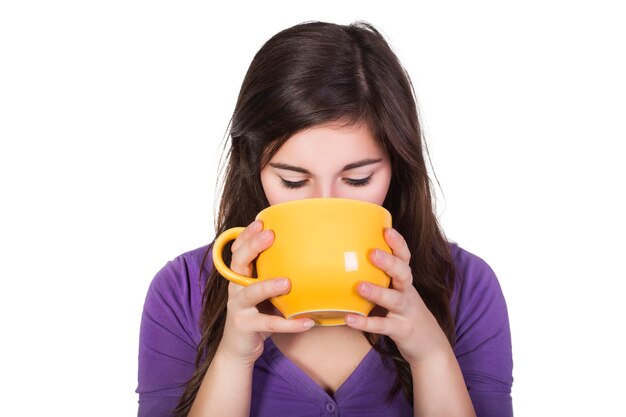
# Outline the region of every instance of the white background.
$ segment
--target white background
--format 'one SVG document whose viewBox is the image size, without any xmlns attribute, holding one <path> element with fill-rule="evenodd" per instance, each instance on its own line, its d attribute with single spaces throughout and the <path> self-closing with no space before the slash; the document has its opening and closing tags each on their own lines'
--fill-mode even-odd
<svg viewBox="0 0 626 417">
<path fill-rule="evenodd" d="M 135 416 L 138 333 L 144 298 L 152 277 L 170 258 L 211 242 L 217 165 L 221 143 L 245 72 L 255 52 L 277 31 L 309 19 L 343 23 L 364 19 L 376 25 L 386 36 L 413 79 L 437 179 L 438 213 L 448 237 L 486 260 L 497 273 L 508 303 L 514 344 L 514 407 L 517 416 L 624 415 L 620 399 L 624 390 L 623 287 L 624 183 L 626 15 L 615 1 L 524 1 L 414 2 L 409 11 L 405 3 L 350 1 L 210 5 L 206 2 L 124 1 L 3 1 L 0 6 L 0 290 L 2 415 Z"/>
</svg>

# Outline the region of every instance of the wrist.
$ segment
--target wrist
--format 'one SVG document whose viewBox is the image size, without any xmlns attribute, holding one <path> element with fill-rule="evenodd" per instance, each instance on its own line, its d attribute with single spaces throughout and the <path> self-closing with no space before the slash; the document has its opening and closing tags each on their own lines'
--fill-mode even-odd
<svg viewBox="0 0 626 417">
<path fill-rule="evenodd" d="M 254 367 L 255 360 L 251 358 L 242 358 L 236 355 L 233 355 L 230 350 L 219 346 L 216 352 L 212 362 L 216 362 L 216 364 L 220 366 L 227 367 L 240 371 L 252 371 Z"/>
<path fill-rule="evenodd" d="M 414 412 L 416 416 L 459 416 L 476 417 L 461 370 L 453 350 L 450 346 L 448 349 L 442 349 L 435 351 L 423 360 L 416 363 L 410 364 L 411 368 L 413 384 L 413 398 L 415 406 Z"/>
<path fill-rule="evenodd" d="M 457 363 L 456 357 L 450 345 L 447 342 L 445 345 L 433 350 L 426 355 L 415 360 L 408 361 L 412 372 L 420 371 L 425 368 L 429 368 L 444 367 L 453 363 Z"/>
</svg>

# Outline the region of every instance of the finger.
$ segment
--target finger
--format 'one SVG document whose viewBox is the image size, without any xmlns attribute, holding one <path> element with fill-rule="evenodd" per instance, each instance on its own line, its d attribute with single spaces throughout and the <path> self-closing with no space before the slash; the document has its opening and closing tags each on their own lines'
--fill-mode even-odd
<svg viewBox="0 0 626 417">
<path fill-rule="evenodd" d="M 266 230 L 251 237 L 235 251 L 233 253 L 231 260 L 231 269 L 235 272 L 245 275 L 250 276 L 252 272 L 251 263 L 260 253 L 270 247 L 274 239 L 274 233 L 270 230 Z"/>
<path fill-rule="evenodd" d="M 240 291 L 244 288 L 243 286 L 235 283 L 231 281 L 228 285 L 228 289 L 229 299 L 231 299 Z"/>
<path fill-rule="evenodd" d="M 259 314 L 252 319 L 249 319 L 242 323 L 243 329 L 250 332 L 271 333 L 296 333 L 308 330 L 314 326 L 315 322 L 311 319 L 306 318 L 300 319 L 289 320 L 282 317 Z"/>
<path fill-rule="evenodd" d="M 346 316 L 346 323 L 349 327 L 366 332 L 371 333 L 386 335 L 393 338 L 395 335 L 395 330 L 391 324 L 389 319 L 381 317 L 367 317 L 354 314 L 350 314 Z"/>
<path fill-rule="evenodd" d="M 392 250 L 392 253 L 403 261 L 408 264 L 411 257 L 411 253 L 405 240 L 399 232 L 392 228 L 386 229 L 384 234 L 385 240 Z"/>
<path fill-rule="evenodd" d="M 242 244 L 249 240 L 253 236 L 259 233 L 263 229 L 263 224 L 261 220 L 255 220 L 247 226 L 244 230 L 233 243 L 231 247 L 231 252 L 236 252 Z"/>
<path fill-rule="evenodd" d="M 288 279 L 284 278 L 276 278 L 278 279 L 265 280 L 257 282 L 241 289 L 232 301 L 236 303 L 238 308 L 247 308 L 254 307 L 258 304 L 267 299 L 288 293 L 290 290 L 290 283 Z"/>
<path fill-rule="evenodd" d="M 395 289 L 385 288 L 366 282 L 362 282 L 357 285 L 357 292 L 364 298 L 371 301 L 377 305 L 386 309 L 390 312 L 396 313 L 401 315 L 405 310 L 407 301 L 403 293 Z"/>
<path fill-rule="evenodd" d="M 412 285 L 413 278 L 410 266 L 405 262 L 396 256 L 379 249 L 374 249 L 370 254 L 370 258 L 373 264 L 389 275 L 392 279 L 392 287 L 400 291 L 404 291 L 410 288 Z"/>
</svg>

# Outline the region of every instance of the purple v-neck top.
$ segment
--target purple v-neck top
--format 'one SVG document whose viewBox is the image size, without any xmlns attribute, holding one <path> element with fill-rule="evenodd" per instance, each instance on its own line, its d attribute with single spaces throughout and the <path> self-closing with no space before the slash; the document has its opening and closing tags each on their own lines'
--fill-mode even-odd
<svg viewBox="0 0 626 417">
<path fill-rule="evenodd" d="M 179 256 L 166 264 L 155 276 L 148 290 L 143 311 L 140 334 L 138 384 L 139 404 L 138 417 L 170 416 L 184 390 L 184 385 L 193 374 L 196 352 L 201 339 L 199 322 L 202 305 L 202 293 L 208 273 L 212 265 L 210 255 L 201 266 L 207 245 Z M 512 379 L 512 359 L 511 340 L 506 303 L 494 272 L 482 259 L 450 243 L 457 272 L 457 282 L 452 301 L 452 311 L 455 316 L 457 341 L 453 348 L 478 417 L 508 417 L 513 415 L 511 395 Z M 400 391 L 392 398 L 387 397 L 397 377 L 392 362 L 372 349 L 333 395 L 328 394 L 283 354 L 268 337 L 262 356 L 256 362 L 253 377 L 251 416 L 260 417 L 295 416 L 303 417 L 412 416 L 413 410 Z M 200 267 L 203 276 L 199 282 Z"/>
</svg>

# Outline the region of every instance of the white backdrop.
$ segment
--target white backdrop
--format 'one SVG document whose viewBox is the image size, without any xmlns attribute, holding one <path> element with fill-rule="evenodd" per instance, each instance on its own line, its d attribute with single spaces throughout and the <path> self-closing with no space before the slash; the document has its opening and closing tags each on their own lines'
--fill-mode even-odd
<svg viewBox="0 0 626 417">
<path fill-rule="evenodd" d="M 277 31 L 309 19 L 344 23 L 366 19 L 384 32 L 414 81 L 437 179 L 438 212 L 448 237 L 486 260 L 498 275 L 509 306 L 514 348 L 514 407 L 517 416 L 625 415 L 618 399 L 624 390 L 623 286 L 624 186 L 625 96 L 625 15 L 614 1 L 531 1 L 413 2 L 410 12 L 404 3 L 351 1 L 229 3 L 218 7 L 207 2 L 123 1 L 3 1 L 0 6 L 0 290 L 2 411 L 6 415 L 58 415 L 122 416 L 135 415 L 138 331 L 144 298 L 153 275 L 171 258 L 211 241 L 218 153 L 246 68 L 259 47 Z"/>
</svg>

